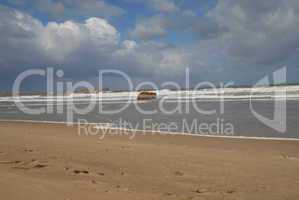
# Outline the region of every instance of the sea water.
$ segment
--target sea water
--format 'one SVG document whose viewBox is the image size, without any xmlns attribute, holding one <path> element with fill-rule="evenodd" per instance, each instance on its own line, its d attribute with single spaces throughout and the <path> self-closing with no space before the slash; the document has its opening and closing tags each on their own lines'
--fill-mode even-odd
<svg viewBox="0 0 299 200">
<path fill-rule="evenodd" d="M 259 88 L 254 89 L 250 88 L 229 88 L 217 91 L 206 90 L 200 91 L 158 91 L 158 99 L 153 101 L 145 101 L 141 102 L 136 100 L 138 92 L 101 93 L 92 95 L 82 94 L 77 94 L 59 97 L 28 96 L 16 97 L 0 97 L 0 119 L 5 120 L 27 120 L 55 122 L 65 122 L 69 120 L 68 115 L 69 103 L 79 108 L 84 108 L 92 101 L 95 105 L 89 113 L 79 114 L 73 111 L 72 122 L 76 123 L 83 120 L 90 123 L 103 123 L 110 124 L 114 127 L 143 130 L 159 131 L 182 132 L 192 134 L 228 136 L 266 137 L 289 138 L 299 138 L 299 87 L 283 87 Z M 271 120 L 274 114 L 276 103 L 280 101 L 285 101 L 286 107 L 285 118 L 282 118 L 286 126 L 286 131 L 279 131 L 262 121 L 253 114 L 253 110 L 266 118 Z M 53 112 L 34 115 L 23 112 L 18 103 L 22 103 L 24 107 L 34 109 L 53 107 Z M 282 97 L 280 91 L 287 91 Z M 114 112 L 119 109 L 122 111 Z"/>
</svg>

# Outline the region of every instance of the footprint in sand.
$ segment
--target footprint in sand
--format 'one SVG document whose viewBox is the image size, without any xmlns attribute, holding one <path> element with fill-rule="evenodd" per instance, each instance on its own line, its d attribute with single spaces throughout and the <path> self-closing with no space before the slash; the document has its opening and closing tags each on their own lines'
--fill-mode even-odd
<svg viewBox="0 0 299 200">
<path fill-rule="evenodd" d="M 16 164 L 21 163 L 21 161 L 17 161 L 19 160 L 15 161 L 0 161 L 0 164 Z"/>
<path fill-rule="evenodd" d="M 173 194 L 174 193 L 166 192 L 168 193 L 164 193 L 163 196 L 172 196 Z"/>
<path fill-rule="evenodd" d="M 24 152 L 31 153 L 35 151 L 32 149 L 25 149 Z"/>
<path fill-rule="evenodd" d="M 232 194 L 236 192 L 233 190 L 227 190 L 226 193 L 228 194 Z"/>
<path fill-rule="evenodd" d="M 97 172 L 93 173 L 87 170 L 81 169 L 74 169 L 70 170 L 72 169 L 68 167 L 63 168 L 67 171 L 71 170 L 72 173 L 77 175 L 84 174 L 86 175 L 91 174 L 96 174 L 100 176 L 105 176 L 105 173 L 101 172 Z"/>
<path fill-rule="evenodd" d="M 89 171 L 85 170 L 79 170 L 75 169 L 74 171 L 73 169 L 73 173 L 78 174 L 89 174 Z"/>
<path fill-rule="evenodd" d="M 179 171 L 175 171 L 174 174 L 176 176 L 183 176 L 184 174 L 184 173 Z"/>
<path fill-rule="evenodd" d="M 106 175 L 104 173 L 100 172 L 96 174 L 98 174 L 98 175 L 102 176 Z"/>
<path fill-rule="evenodd" d="M 94 180 L 91 180 L 92 185 L 93 184 L 97 184 L 98 183 Z"/>
<path fill-rule="evenodd" d="M 193 192 L 200 194 L 207 193 L 210 191 L 207 189 L 203 188 L 201 189 L 197 189 Z"/>
<path fill-rule="evenodd" d="M 17 165 L 11 168 L 18 169 L 22 169 L 26 170 L 33 169 L 38 169 L 47 167 L 47 165 L 45 164 L 43 164 L 37 160 L 33 159 L 31 161 L 23 162 L 21 162 L 17 163 Z"/>
<path fill-rule="evenodd" d="M 299 159 L 299 158 L 295 157 L 293 157 L 286 155 L 281 155 L 281 158 L 284 159 L 298 161 Z"/>
</svg>

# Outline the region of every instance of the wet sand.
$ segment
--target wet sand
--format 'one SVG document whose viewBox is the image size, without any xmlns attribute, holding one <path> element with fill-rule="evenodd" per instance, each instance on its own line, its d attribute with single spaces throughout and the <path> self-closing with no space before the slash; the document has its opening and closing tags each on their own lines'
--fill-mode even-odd
<svg viewBox="0 0 299 200">
<path fill-rule="evenodd" d="M 0 122 L 0 199 L 66 199 L 197 199 L 231 199 L 269 199 L 274 200 L 289 199 L 298 199 L 299 193 L 299 141 L 282 141 L 260 140 L 213 138 L 182 136 L 140 135 L 131 140 L 126 136 L 106 136 L 102 141 L 96 136 L 78 136 L 76 127 L 67 127 L 61 124 L 44 124 Z"/>
</svg>

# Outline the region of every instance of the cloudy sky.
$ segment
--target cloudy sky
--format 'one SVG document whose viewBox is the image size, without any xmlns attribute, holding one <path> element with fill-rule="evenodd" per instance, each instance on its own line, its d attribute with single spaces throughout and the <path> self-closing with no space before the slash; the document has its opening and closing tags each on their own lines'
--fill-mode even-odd
<svg viewBox="0 0 299 200">
<path fill-rule="evenodd" d="M 143 81 L 152 81 L 158 84 L 170 80 L 175 81 L 180 84 L 184 83 L 184 72 L 187 67 L 191 69 L 191 83 L 195 84 L 201 81 L 222 82 L 226 83 L 232 81 L 236 84 L 253 84 L 264 76 L 283 66 L 287 66 L 287 78 L 290 83 L 299 82 L 299 0 L 293 0 L 135 0 L 8 0 L 0 0 L 0 90 L 9 90 L 14 80 L 19 73 L 27 69 L 53 67 L 64 70 L 65 74 L 64 79 L 76 81 L 83 80 L 96 82 L 98 69 L 118 69 L 127 73 L 137 83 Z M 112 77 L 107 84 L 115 88 L 121 87 L 122 83 Z M 38 88 L 40 84 L 34 81 L 26 83 L 28 88 Z"/>
</svg>

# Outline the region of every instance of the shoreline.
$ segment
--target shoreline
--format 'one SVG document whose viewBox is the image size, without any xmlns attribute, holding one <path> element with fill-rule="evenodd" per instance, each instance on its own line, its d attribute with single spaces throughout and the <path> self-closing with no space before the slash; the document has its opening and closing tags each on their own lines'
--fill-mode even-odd
<svg viewBox="0 0 299 200">
<path fill-rule="evenodd" d="M 293 138 L 273 137 L 265 137 L 245 136 L 235 136 L 215 135 L 209 135 L 197 134 L 178 132 L 171 132 L 163 131 L 151 130 L 133 129 L 129 129 L 113 127 L 108 127 L 103 129 L 108 130 L 118 130 L 122 131 L 135 132 L 142 133 L 147 132 L 148 134 L 152 134 L 169 135 L 169 136 L 173 135 L 177 135 L 193 137 L 197 137 L 216 138 L 232 139 L 249 140 L 259 140 L 280 141 L 299 141 L 299 138 Z M 59 124 L 66 125 L 69 123 L 67 122 L 49 121 L 29 120 L 12 120 L 0 119 L 0 123 L 4 122 L 11 123 L 18 123 L 47 124 Z M 85 123 L 88 125 L 95 125 L 95 126 L 100 124 L 102 123 Z M 72 126 L 78 126 L 78 123 L 72 123 Z"/>
</svg>

